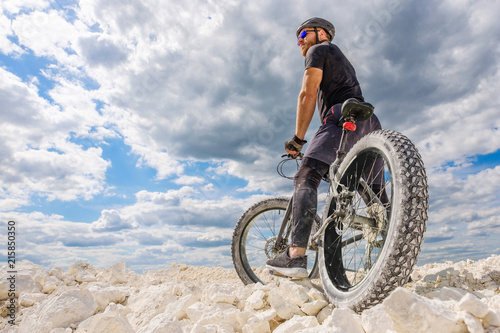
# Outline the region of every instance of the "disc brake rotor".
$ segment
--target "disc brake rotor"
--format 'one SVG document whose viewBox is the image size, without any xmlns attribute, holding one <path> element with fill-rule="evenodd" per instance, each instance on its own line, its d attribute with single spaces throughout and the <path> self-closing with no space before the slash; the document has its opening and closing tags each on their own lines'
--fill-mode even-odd
<svg viewBox="0 0 500 333">
<path fill-rule="evenodd" d="M 283 245 L 279 248 L 276 247 L 277 236 L 274 236 L 269 238 L 266 242 L 265 247 L 265 253 L 268 259 L 270 259 L 274 257 L 285 249 L 287 244 L 281 244 Z"/>
<path fill-rule="evenodd" d="M 386 209 L 381 205 L 377 203 L 373 203 L 367 210 L 366 216 L 372 218 L 376 221 L 376 227 L 374 227 L 363 224 L 363 236 L 367 241 L 367 242 L 373 246 L 376 246 L 377 240 L 377 236 L 385 229 L 386 225 Z"/>
</svg>

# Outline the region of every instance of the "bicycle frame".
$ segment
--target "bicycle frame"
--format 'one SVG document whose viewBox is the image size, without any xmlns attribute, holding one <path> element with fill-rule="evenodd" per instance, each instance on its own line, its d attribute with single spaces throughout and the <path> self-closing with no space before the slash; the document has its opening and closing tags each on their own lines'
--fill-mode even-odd
<svg viewBox="0 0 500 333">
<path fill-rule="evenodd" d="M 327 207 L 324 209 L 329 209 L 332 199 L 339 194 L 333 189 L 332 180 L 343 158 L 346 154 L 345 150 L 345 144 L 349 131 L 345 128 L 343 128 L 340 142 L 336 154 L 336 160 L 331 164 L 327 181 L 331 184 L 327 196 Z M 274 249 L 278 254 L 286 245 L 286 241 L 291 232 L 291 228 L 293 200 L 293 195 L 289 202 L 281 224 L 280 230 L 275 243 Z M 324 215 L 322 226 L 315 235 L 311 238 L 313 241 L 319 237 L 329 223 L 334 220 L 337 216 L 328 217 L 326 220 Z M 360 216 L 357 222 L 362 223 L 369 223 L 369 225 L 373 225 L 375 223 L 373 219 L 370 219 Z"/>
<path fill-rule="evenodd" d="M 343 127 L 342 134 L 336 154 L 336 158 L 330 166 L 328 177 L 326 180 L 330 184 L 326 199 L 326 204 L 323 211 L 322 220 L 322 225 L 315 234 L 310 237 L 312 248 L 316 248 L 315 242 L 323 233 L 331 222 L 346 218 L 346 214 L 343 207 L 336 207 L 336 209 L 332 214 L 328 215 L 332 202 L 339 202 L 349 200 L 352 195 L 350 191 L 343 186 L 340 190 L 334 187 L 334 178 L 338 169 L 346 154 L 345 147 L 350 130 Z M 291 232 L 291 228 L 293 200 L 293 195 L 288 204 L 287 209 L 284 215 L 280 229 L 275 245 L 274 250 L 278 253 L 287 246 L 286 242 Z M 351 217 L 351 223 L 356 228 L 361 230 L 363 225 L 374 228 L 377 225 L 375 219 L 353 214 Z M 383 205 L 379 197 L 374 192 L 370 186 L 362 179 L 360 184 L 368 195 L 373 202 Z"/>
</svg>

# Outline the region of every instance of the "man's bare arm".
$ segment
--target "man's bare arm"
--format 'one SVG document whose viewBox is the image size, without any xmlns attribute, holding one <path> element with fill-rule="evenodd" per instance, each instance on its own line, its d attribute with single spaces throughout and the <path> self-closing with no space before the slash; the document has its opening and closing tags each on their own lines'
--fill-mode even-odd
<svg viewBox="0 0 500 333">
<path fill-rule="evenodd" d="M 303 79 L 302 88 L 299 94 L 297 106 L 296 132 L 295 134 L 299 139 L 304 139 L 306 133 L 312 119 L 316 106 L 317 97 L 319 86 L 322 80 L 323 70 L 312 67 L 305 70 Z"/>
</svg>

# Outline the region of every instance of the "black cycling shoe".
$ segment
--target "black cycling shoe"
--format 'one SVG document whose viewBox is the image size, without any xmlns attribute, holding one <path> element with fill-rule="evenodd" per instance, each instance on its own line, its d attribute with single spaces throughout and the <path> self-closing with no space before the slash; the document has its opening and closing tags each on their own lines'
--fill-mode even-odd
<svg viewBox="0 0 500 333">
<path fill-rule="evenodd" d="M 266 260 L 266 267 L 270 269 L 274 273 L 281 275 L 286 276 L 293 278 L 308 278 L 307 265 L 307 256 L 299 256 L 294 258 L 290 258 L 287 247 L 285 251 L 277 255 L 272 259 Z"/>
</svg>

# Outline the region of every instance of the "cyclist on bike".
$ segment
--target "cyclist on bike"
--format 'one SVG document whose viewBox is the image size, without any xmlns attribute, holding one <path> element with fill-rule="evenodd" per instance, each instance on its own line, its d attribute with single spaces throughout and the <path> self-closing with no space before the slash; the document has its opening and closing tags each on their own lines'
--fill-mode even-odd
<svg viewBox="0 0 500 333">
<path fill-rule="evenodd" d="M 329 167 L 336 157 L 336 152 L 342 133 L 342 129 L 339 125 L 342 104 L 349 99 L 354 103 L 365 101 L 353 66 L 337 46 L 331 43 L 335 34 L 335 28 L 329 21 L 315 17 L 304 21 L 298 28 L 296 32 L 298 44 L 305 59 L 305 69 L 301 90 L 298 97 L 296 126 L 294 138 L 285 143 L 285 151 L 295 157 L 300 153 L 306 142 L 304 138 L 313 116 L 317 102 L 321 125 L 311 141 L 305 153 L 300 167 L 294 179 L 293 212 L 291 243 L 288 249 L 274 258 L 267 261 L 267 266 L 271 269 L 280 274 L 292 277 L 303 278 L 308 277 L 306 249 L 317 208 L 317 190 L 323 176 L 328 173 Z M 345 149 L 349 150 L 355 142 L 368 133 L 382 128 L 379 121 L 374 114 L 369 120 L 357 122 L 357 129 L 349 134 Z"/>
</svg>

